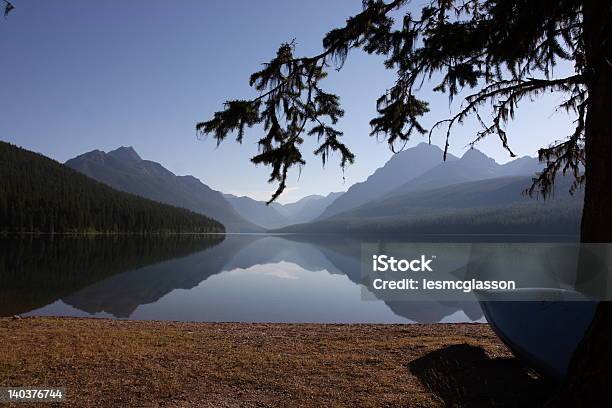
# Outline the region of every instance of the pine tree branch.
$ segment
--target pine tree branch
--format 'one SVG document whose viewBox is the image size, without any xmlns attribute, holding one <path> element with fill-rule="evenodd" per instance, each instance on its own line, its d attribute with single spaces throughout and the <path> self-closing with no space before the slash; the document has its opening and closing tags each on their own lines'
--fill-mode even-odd
<svg viewBox="0 0 612 408">
<path fill-rule="evenodd" d="M 396 84 L 377 100 L 378 115 L 370 121 L 372 136 L 384 135 L 393 152 L 397 141 L 407 142 L 413 133 L 427 133 L 418 120 L 429 111 L 427 101 L 417 98 L 416 94 L 426 81 L 439 74 L 444 78 L 433 90 L 448 93 L 450 101 L 464 89 L 480 87 L 480 91 L 467 97 L 459 112 L 452 117 L 438 122 L 429 131 L 430 143 L 433 131 L 443 124 L 447 125 L 444 152 L 445 160 L 448 153 L 450 136 L 454 126 L 473 114 L 482 126 L 471 145 L 496 132 L 503 147 L 513 156 L 505 129 L 506 122 L 513 117 L 518 103 L 526 96 L 534 96 L 546 90 L 570 93 L 570 98 L 559 107 L 576 111 L 576 107 L 584 98 L 584 66 L 580 4 L 571 0 L 542 0 L 537 2 L 484 0 L 431 0 L 421 10 L 421 15 L 415 19 L 409 10 L 404 16 L 402 28 L 394 28 L 394 18 L 388 13 L 407 4 L 409 0 L 397 0 L 386 3 L 382 0 L 365 0 L 363 11 L 348 19 L 342 28 L 332 30 L 323 38 L 323 51 L 313 57 L 293 57 L 294 42 L 282 45 L 277 52 L 277 56 L 251 76 L 250 84 L 259 92 L 259 96 L 249 100 L 226 102 L 224 111 L 216 112 L 213 119 L 196 125 L 199 135 L 212 133 L 219 144 L 230 132 L 238 131 L 237 141 L 241 141 L 245 128 L 261 124 L 267 133 L 259 142 L 261 153 L 251 160 L 273 167 L 269 179 L 280 183 L 272 199 L 281 194 L 289 167 L 304 164 L 299 147 L 303 143 L 302 134 L 317 135 L 320 146 L 313 152 L 325 162 L 329 150 L 338 151 L 342 154 L 341 167 L 352 161 L 352 153 L 337 139 L 342 133 L 320 119 L 326 116 L 333 125 L 343 113 L 336 95 L 326 93 L 317 86 L 330 67 L 341 70 L 351 50 L 359 48 L 370 54 L 386 55 L 385 68 L 398 70 Z M 558 79 L 551 78 L 556 59 L 574 60 L 576 75 Z M 486 124 L 479 110 L 484 103 L 491 103 L 493 110 L 493 122 Z M 543 74 L 545 78 L 526 78 L 532 71 Z"/>
<path fill-rule="evenodd" d="M 3 0 L 4 4 L 5 2 L 4 13 L 3 12 L 5 18 L 6 18 L 10 12 L 14 10 L 15 8 L 14 4 L 7 0 Z"/>
<path fill-rule="evenodd" d="M 500 97 L 507 96 L 506 100 L 496 107 L 496 117 L 493 125 L 485 128 L 484 133 L 478 135 L 477 139 L 471 143 L 473 145 L 494 130 L 498 132 L 501 141 L 504 148 L 514 157 L 514 154 L 509 147 L 505 133 L 500 125 L 504 118 L 503 114 L 507 109 L 509 105 L 516 106 L 516 104 L 521 97 L 527 94 L 557 87 L 566 87 L 577 84 L 584 84 L 584 78 L 582 74 L 577 74 L 566 78 L 554 79 L 537 79 L 533 78 L 526 80 L 515 80 L 499 81 L 485 87 L 479 92 L 466 97 L 467 105 L 451 118 L 444 119 L 435 123 L 430 130 L 429 135 L 429 139 L 431 142 L 431 136 L 434 130 L 442 124 L 447 123 L 447 129 L 445 138 L 444 159 L 446 159 L 448 152 L 450 135 L 455 124 L 463 122 L 470 114 L 475 113 L 482 104 Z"/>
</svg>

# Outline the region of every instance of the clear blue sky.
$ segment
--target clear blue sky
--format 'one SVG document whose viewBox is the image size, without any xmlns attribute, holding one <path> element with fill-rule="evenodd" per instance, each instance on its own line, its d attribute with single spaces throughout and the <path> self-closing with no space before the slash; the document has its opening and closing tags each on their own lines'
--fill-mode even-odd
<svg viewBox="0 0 612 408">
<path fill-rule="evenodd" d="M 81 153 L 95 149 L 108 151 L 122 145 L 132 145 L 145 158 L 159 162 L 177 174 L 192 174 L 212 187 L 223 191 L 266 199 L 274 187 L 266 183 L 268 171 L 265 167 L 255 168 L 247 159 L 256 152 L 257 130 L 248 133 L 243 146 L 228 141 L 216 149 L 214 142 L 197 140 L 194 128 L 196 122 L 207 119 L 228 99 L 254 96 L 248 85 L 248 75 L 272 57 L 280 43 L 296 38 L 299 54 L 310 54 L 321 51 L 321 38 L 329 29 L 342 25 L 346 18 L 360 10 L 361 0 L 262 1 L 138 0 L 85 1 L 81 0 L 14 0 L 17 9 L 0 24 L 1 77 L 0 100 L 0 138 L 44 154 L 62 162 Z M 341 73 L 334 73 L 326 81 L 326 88 L 338 92 L 347 113 L 340 123 L 346 141 L 357 155 L 357 162 L 346 170 L 346 183 L 334 159 L 323 170 L 320 160 L 310 155 L 299 179 L 297 171 L 291 175 L 288 191 L 280 201 L 289 202 L 309 194 L 344 190 L 354 183 L 363 180 L 392 156 L 386 145 L 369 137 L 369 121 L 375 113 L 375 99 L 393 82 L 393 72 L 383 69 L 380 58 L 354 53 Z M 511 145 L 518 155 L 534 155 L 539 147 L 570 134 L 570 119 L 563 113 L 555 113 L 554 104 L 559 99 L 548 96 L 519 110 L 519 119 L 510 126 Z M 424 121 L 428 125 L 446 116 L 460 101 L 450 107 L 446 95 L 432 95 L 432 111 Z M 468 124 L 454 133 L 451 143 L 451 152 L 460 156 L 474 133 L 475 125 Z M 510 160 L 497 141 L 492 138 L 479 145 L 480 149 L 501 163 Z M 441 146 L 443 135 L 441 131 L 432 141 Z M 408 146 L 425 140 L 417 137 Z M 312 151 L 315 145 L 307 144 L 307 150 Z"/>
</svg>

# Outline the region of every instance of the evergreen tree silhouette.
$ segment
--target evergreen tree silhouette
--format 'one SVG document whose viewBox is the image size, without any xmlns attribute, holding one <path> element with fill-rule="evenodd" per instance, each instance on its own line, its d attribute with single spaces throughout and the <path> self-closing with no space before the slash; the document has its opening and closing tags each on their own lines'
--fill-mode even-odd
<svg viewBox="0 0 612 408">
<path fill-rule="evenodd" d="M 474 144 L 489 136 L 497 137 L 510 155 L 514 157 L 506 128 L 521 103 L 536 100 L 542 93 L 557 93 L 562 99 L 561 108 L 575 115 L 575 129 L 560 142 L 540 149 L 539 157 L 546 165 L 527 193 L 548 196 L 552 191 L 558 172 L 574 175 L 573 190 L 584 183 L 585 199 L 580 238 L 584 242 L 612 242 L 612 219 L 607 212 L 612 206 L 612 131 L 610 127 L 610 107 L 612 103 L 612 0 L 431 0 L 418 15 L 408 11 L 409 0 L 366 0 L 360 13 L 347 19 L 343 27 L 331 30 L 323 39 L 323 51 L 316 56 L 295 56 L 295 41 L 282 44 L 273 59 L 261 70 L 251 75 L 250 83 L 261 95 L 251 100 L 230 100 L 209 120 L 198 123 L 195 128 L 200 135 L 212 135 L 219 144 L 233 133 L 241 143 L 246 128 L 257 126 L 264 130 L 259 142 L 260 152 L 251 159 L 253 163 L 271 166 L 269 181 L 279 183 L 270 203 L 285 190 L 288 170 L 305 164 L 300 148 L 306 136 L 317 137 L 319 147 L 314 151 L 325 163 L 332 151 L 339 153 L 343 167 L 356 159 L 341 139 L 342 133 L 336 125 L 343 112 L 339 97 L 324 90 L 320 83 L 332 69 L 341 70 L 350 53 L 357 49 L 386 57 L 384 65 L 396 72 L 395 84 L 377 100 L 377 116 L 370 121 L 372 135 L 385 138 L 394 151 L 415 135 L 444 129 L 446 138 L 445 153 L 454 127 L 469 117 L 475 117 L 483 127 L 473 138 Z M 608 386 L 612 376 L 612 305 L 602 301 L 593 323 L 575 355 L 563 390 L 553 406 L 600 406 L 596 401 L 612 401 L 612 387 Z M 453 98 L 466 88 L 475 90 L 464 101 L 459 111 L 427 130 L 419 121 L 428 110 L 428 102 L 419 97 L 419 89 L 437 78 L 431 88 Z M 567 76 L 556 76 L 553 67 L 562 60 L 573 62 L 574 72 Z M 482 111 L 488 108 L 494 113 L 488 122 Z"/>
</svg>

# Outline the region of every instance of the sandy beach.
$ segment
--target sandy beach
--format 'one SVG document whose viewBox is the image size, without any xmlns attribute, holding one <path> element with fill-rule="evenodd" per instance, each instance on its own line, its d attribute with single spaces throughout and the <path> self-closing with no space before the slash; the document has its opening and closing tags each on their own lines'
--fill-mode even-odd
<svg viewBox="0 0 612 408">
<path fill-rule="evenodd" d="M 0 386 L 54 386 L 67 388 L 67 406 L 107 407 L 122 406 L 232 407 L 317 406 L 377 407 L 382 406 L 425 407 L 536 406 L 546 397 L 548 389 L 537 376 L 518 362 L 485 324 L 368 325 L 194 323 L 108 320 L 68 318 L 1 318 L 0 323 Z"/>
</svg>

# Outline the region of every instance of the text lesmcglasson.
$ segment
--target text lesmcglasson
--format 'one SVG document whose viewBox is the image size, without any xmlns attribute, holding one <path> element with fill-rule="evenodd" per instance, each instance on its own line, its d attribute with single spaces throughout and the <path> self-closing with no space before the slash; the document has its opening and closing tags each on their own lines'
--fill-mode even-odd
<svg viewBox="0 0 612 408">
<path fill-rule="evenodd" d="M 460 291 L 468 293 L 474 290 L 516 290 L 516 285 L 515 281 L 478 280 L 474 279 L 468 280 L 435 280 L 406 278 L 398 280 L 386 280 L 378 278 L 372 281 L 372 287 L 376 290 L 449 290 Z"/>
</svg>

